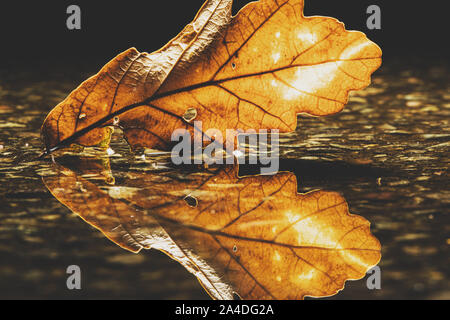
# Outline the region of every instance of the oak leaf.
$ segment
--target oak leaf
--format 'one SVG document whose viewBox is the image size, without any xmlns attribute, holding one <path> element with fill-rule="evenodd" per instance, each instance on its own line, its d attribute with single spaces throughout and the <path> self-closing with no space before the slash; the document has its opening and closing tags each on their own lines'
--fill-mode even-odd
<svg viewBox="0 0 450 320">
<path fill-rule="evenodd" d="M 189 271 L 195 275 L 208 293 L 215 299 L 232 299 L 235 293 L 244 299 L 301 299 L 307 296 L 321 297 L 335 294 L 343 288 L 346 280 L 362 278 L 380 259 L 380 243 L 370 232 L 370 223 L 362 217 L 349 214 L 347 203 L 338 193 L 319 191 L 298 195 L 295 175 L 288 173 L 280 173 L 274 176 L 261 176 L 237 178 L 235 169 L 225 167 L 214 173 L 194 172 L 182 178 L 176 172 L 162 173 L 153 173 L 131 170 L 121 177 L 119 185 L 111 185 L 111 172 L 92 165 L 92 159 L 85 163 L 77 158 L 75 168 L 70 169 L 60 166 L 56 175 L 43 178 L 47 187 L 57 199 L 120 246 L 133 252 L 151 248 L 161 250 L 180 263 Z M 100 182 L 99 176 L 106 177 L 106 182 Z"/>
<path fill-rule="evenodd" d="M 108 144 L 110 135 L 110 126 L 117 125 L 121 127 L 129 144 L 135 148 L 143 147 L 169 149 L 171 144 L 171 136 L 175 129 L 187 129 L 194 133 L 192 118 L 183 117 L 187 112 L 195 115 L 195 120 L 202 121 L 202 133 L 208 137 L 207 129 L 215 129 L 225 133 L 227 129 L 278 129 L 281 133 L 296 130 L 298 113 L 322 116 L 339 112 L 347 102 L 349 91 L 362 89 L 370 84 L 370 76 L 381 64 L 381 50 L 361 32 L 346 31 L 342 23 L 333 18 L 323 17 L 304 17 L 303 12 L 304 0 L 262 0 L 245 5 L 235 17 L 231 16 L 232 0 L 207 0 L 191 24 L 159 51 L 152 53 L 141 53 L 132 48 L 118 55 L 97 74 L 82 84 L 49 113 L 42 127 L 42 134 L 48 153 L 74 143 L 85 146 Z M 227 136 L 226 143 L 235 138 Z"/>
</svg>

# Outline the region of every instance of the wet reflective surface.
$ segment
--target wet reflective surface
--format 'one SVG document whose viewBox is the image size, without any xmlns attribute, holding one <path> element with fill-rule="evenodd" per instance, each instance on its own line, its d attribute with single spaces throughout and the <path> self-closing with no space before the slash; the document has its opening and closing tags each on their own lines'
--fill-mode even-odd
<svg viewBox="0 0 450 320">
<path fill-rule="evenodd" d="M 349 214 L 346 201 L 338 193 L 318 191 L 302 195 L 297 194 L 297 183 L 293 173 L 281 173 L 271 176 L 237 177 L 237 168 L 230 166 L 188 173 L 186 169 L 161 172 L 147 172 L 131 168 L 122 174 L 114 175 L 109 169 L 109 164 L 106 160 L 78 159 L 69 161 L 73 168 L 55 165 L 56 174 L 43 177 L 45 185 L 56 198 L 87 222 L 100 230 L 110 239 L 123 248 L 136 253 L 144 249 L 157 249 L 166 253 L 195 275 L 208 293 L 215 299 L 233 299 L 234 293 L 245 299 L 302 299 L 306 296 L 330 296 L 342 289 L 346 280 L 363 278 L 367 271 L 379 262 L 381 247 L 379 241 L 370 234 L 370 223 L 362 217 Z"/>
<path fill-rule="evenodd" d="M 382 243 L 382 257 L 379 264 L 382 272 L 382 290 L 369 291 L 364 280 L 347 282 L 344 290 L 332 299 L 423 298 L 449 298 L 449 262 L 450 233 L 448 209 L 450 194 L 448 187 L 448 158 L 450 143 L 449 117 L 450 113 L 449 66 L 441 60 L 427 66 L 411 63 L 407 68 L 388 62 L 374 77 L 374 84 L 366 90 L 354 94 L 343 112 L 334 116 L 322 118 L 300 117 L 300 125 L 295 133 L 284 136 L 281 142 L 282 169 L 295 173 L 298 192 L 304 193 L 319 189 L 341 194 L 349 206 L 349 211 L 370 221 L 372 234 Z M 112 298 L 209 299 L 208 295 L 196 279 L 179 263 L 156 250 L 144 250 L 136 255 L 118 246 L 59 202 L 48 190 L 42 180 L 61 177 L 61 168 L 48 161 L 34 161 L 43 148 L 39 138 L 39 128 L 48 110 L 62 99 L 88 74 L 75 70 L 65 70 L 64 74 L 49 70 L 45 80 L 30 76 L 29 72 L 10 74 L 0 71 L 0 237 L 0 298 Z M 77 176 L 95 185 L 111 199 L 129 197 L 128 201 L 143 208 L 166 203 L 165 199 L 154 195 L 174 192 L 186 209 L 175 215 L 180 206 L 172 207 L 171 211 L 179 220 L 202 206 L 202 194 L 192 195 L 183 185 L 191 186 L 191 181 L 198 178 L 198 168 L 189 171 L 170 168 L 165 155 L 147 154 L 145 159 L 131 154 L 117 135 L 111 148 L 109 160 L 96 165 L 86 163 L 71 155 L 57 160 Z M 74 293 L 66 289 L 66 267 L 73 264 L 79 265 L 83 273 L 83 290 Z M 226 247 L 231 256 L 240 253 L 242 243 L 229 242 Z M 225 254 L 222 259 L 207 263 L 216 271 L 227 264 Z M 133 196 L 145 191 L 144 187 L 152 189 L 145 203 Z M 180 182 L 168 190 L 162 182 L 169 178 Z M 94 194 L 77 182 L 72 186 L 79 189 L 80 194 Z M 92 158 L 85 161 L 98 162 L 98 152 L 90 151 Z M 190 244 L 196 252 L 209 246 Z M 265 286 L 278 282 L 276 274 Z M 242 292 L 251 292 L 251 286 Z M 167 234 L 174 235 L 173 228 Z"/>
</svg>

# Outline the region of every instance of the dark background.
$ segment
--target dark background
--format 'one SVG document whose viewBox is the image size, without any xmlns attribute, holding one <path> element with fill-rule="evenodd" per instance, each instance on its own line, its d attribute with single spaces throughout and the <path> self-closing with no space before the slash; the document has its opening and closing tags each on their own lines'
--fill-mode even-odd
<svg viewBox="0 0 450 320">
<path fill-rule="evenodd" d="M 42 68 L 69 65 L 78 65 L 86 67 L 99 67 L 103 65 L 117 54 L 133 46 L 142 51 L 150 52 L 158 49 L 179 32 L 187 23 L 191 21 L 204 0 L 168 0 L 164 1 L 148 0 L 107 1 L 103 0 L 87 1 L 26 1 L 3 2 L 0 6 L 0 69 L 26 67 Z M 447 22 L 449 13 L 437 1 L 349 0 L 306 0 L 305 15 L 318 15 L 331 16 L 343 21 L 348 29 L 363 31 L 374 41 L 382 47 L 385 61 L 407 57 L 415 57 L 428 61 L 436 57 L 449 57 L 448 26 Z M 66 9 L 71 3 L 81 6 L 82 16 L 82 30 L 70 31 L 66 28 Z M 382 10 L 382 30 L 368 30 L 366 26 L 366 8 L 373 3 L 379 5 Z M 249 1 L 235 0 L 234 7 L 235 13 Z"/>
</svg>

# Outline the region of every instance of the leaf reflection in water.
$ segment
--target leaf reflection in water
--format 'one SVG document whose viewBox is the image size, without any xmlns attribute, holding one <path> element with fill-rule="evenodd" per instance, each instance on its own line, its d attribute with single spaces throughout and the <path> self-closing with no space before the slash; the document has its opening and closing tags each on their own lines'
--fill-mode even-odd
<svg viewBox="0 0 450 320">
<path fill-rule="evenodd" d="M 69 169 L 56 163 L 56 175 L 44 177 L 44 183 L 53 195 L 63 204 L 114 242 L 125 249 L 137 253 L 142 249 L 156 249 L 162 251 L 183 265 L 187 270 L 195 275 L 208 293 L 215 299 L 232 299 L 236 293 L 243 299 L 302 299 L 306 296 L 321 297 L 333 295 L 343 288 L 346 280 L 362 279 L 368 270 L 379 262 L 381 255 L 381 244 L 370 232 L 370 224 L 366 219 L 349 213 L 346 201 L 337 192 L 317 191 L 306 194 L 298 194 L 296 178 L 292 173 L 279 173 L 273 176 L 255 176 L 239 178 L 236 167 L 223 167 L 214 172 L 193 172 L 184 175 L 174 174 L 174 170 L 159 173 L 129 170 L 116 186 L 107 161 L 100 162 L 93 159 L 82 159 Z"/>
</svg>

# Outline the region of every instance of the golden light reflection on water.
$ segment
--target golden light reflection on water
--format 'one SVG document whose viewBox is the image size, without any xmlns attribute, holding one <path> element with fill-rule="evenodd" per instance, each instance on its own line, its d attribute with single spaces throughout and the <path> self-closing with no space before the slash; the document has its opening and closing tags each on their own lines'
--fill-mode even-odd
<svg viewBox="0 0 450 320">
<path fill-rule="evenodd" d="M 184 177 L 138 171 L 130 172 L 115 185 L 111 185 L 98 178 L 111 178 L 112 172 L 92 159 L 75 163 L 73 170 L 56 165 L 55 175 L 43 178 L 46 186 L 58 200 L 121 247 L 137 253 L 143 249 L 159 249 L 183 265 L 188 271 L 195 275 L 208 293 L 215 299 L 231 299 L 234 293 L 245 299 L 301 299 L 306 296 L 330 296 L 342 289 L 346 280 L 362 278 L 371 266 L 376 265 L 380 259 L 380 243 L 370 232 L 370 223 L 362 217 L 350 215 L 344 199 L 335 192 L 319 191 L 298 195 L 295 175 L 288 173 L 279 173 L 273 176 L 252 176 L 238 179 L 236 167 L 220 167 L 214 173 L 195 172 Z M 197 205 L 190 205 L 186 197 L 194 198 Z M 93 174 L 96 169 L 99 173 L 97 177 Z"/>
</svg>

